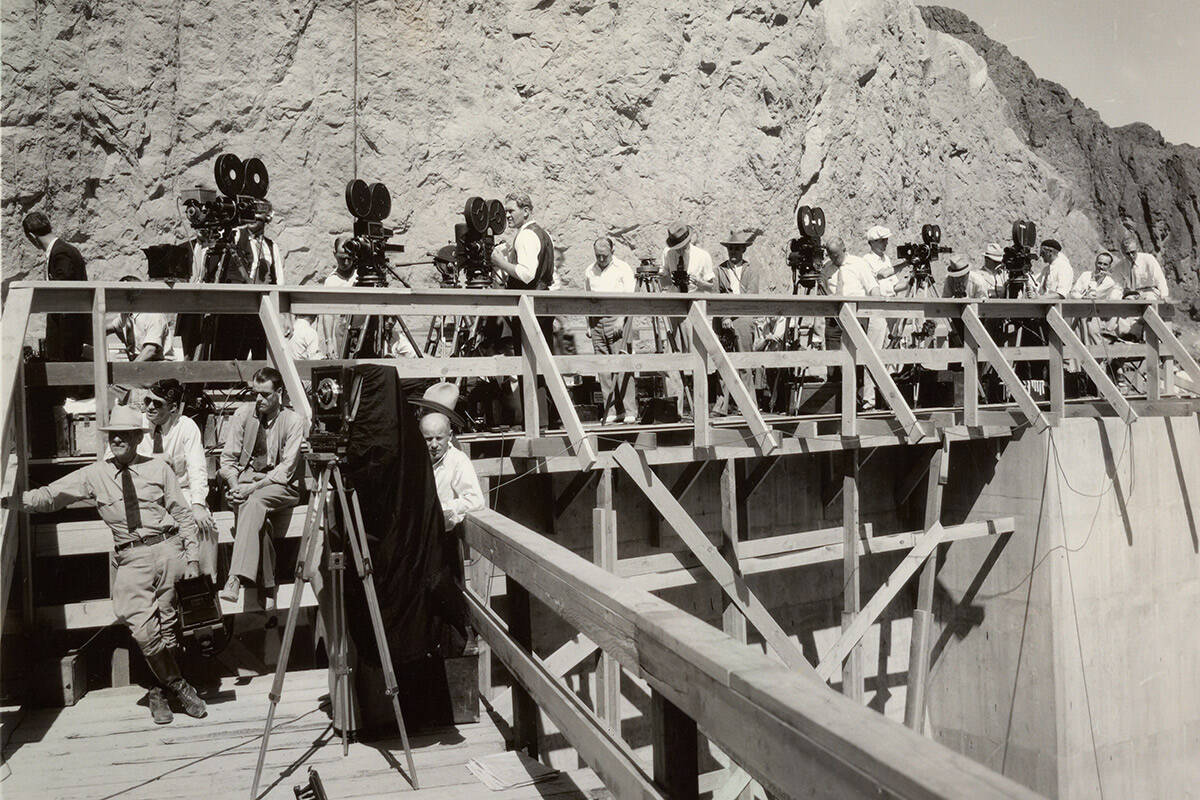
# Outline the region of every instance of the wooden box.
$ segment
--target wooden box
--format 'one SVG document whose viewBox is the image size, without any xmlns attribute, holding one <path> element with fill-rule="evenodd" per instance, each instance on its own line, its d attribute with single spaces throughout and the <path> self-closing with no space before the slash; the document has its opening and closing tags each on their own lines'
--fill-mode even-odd
<svg viewBox="0 0 1200 800">
<path fill-rule="evenodd" d="M 37 690 L 36 694 L 40 704 L 46 707 L 65 707 L 75 705 L 87 692 L 86 663 L 82 653 L 71 651 L 60 658 L 47 660 L 39 671 Z"/>
<path fill-rule="evenodd" d="M 74 457 L 96 454 L 97 439 L 96 416 L 94 412 L 73 413 L 65 411 L 62 407 L 56 407 L 54 411 L 56 435 L 56 454 L 61 457 Z"/>
</svg>

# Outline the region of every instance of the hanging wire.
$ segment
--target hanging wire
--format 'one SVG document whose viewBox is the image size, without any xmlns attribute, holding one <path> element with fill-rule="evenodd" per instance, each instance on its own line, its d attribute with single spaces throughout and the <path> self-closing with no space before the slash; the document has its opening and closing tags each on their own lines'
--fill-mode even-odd
<svg viewBox="0 0 1200 800">
<path fill-rule="evenodd" d="M 352 172 L 354 180 L 358 178 L 358 159 L 357 155 L 358 141 L 358 112 L 359 104 L 358 81 L 359 69 L 358 46 L 359 41 L 358 24 L 358 0 L 353 0 L 353 100 L 352 133 L 353 138 L 352 149 Z"/>
</svg>

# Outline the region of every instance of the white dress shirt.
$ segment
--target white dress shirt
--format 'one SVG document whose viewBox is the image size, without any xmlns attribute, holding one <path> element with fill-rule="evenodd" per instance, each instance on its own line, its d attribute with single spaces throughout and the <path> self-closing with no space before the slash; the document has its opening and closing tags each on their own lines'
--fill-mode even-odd
<svg viewBox="0 0 1200 800">
<path fill-rule="evenodd" d="M 1077 298 L 1094 297 L 1098 299 L 1121 299 L 1123 292 L 1121 287 L 1114 279 L 1110 273 L 1105 273 L 1097 281 L 1096 274 L 1092 271 L 1083 271 L 1075 282 L 1070 297 Z"/>
<path fill-rule="evenodd" d="M 515 274 L 518 280 L 527 283 L 533 280 L 537 271 L 541 247 L 541 241 L 535 232 L 528 227 L 536 222 L 530 217 L 521 228 L 515 236 L 510 255 L 508 260 L 516 265 Z"/>
<path fill-rule="evenodd" d="M 297 315 L 293 318 L 291 334 L 287 338 L 290 353 L 294 359 L 303 360 L 319 360 L 325 358 L 320 335 L 308 320 L 301 316 Z"/>
<path fill-rule="evenodd" d="M 1132 265 L 1128 265 L 1130 280 L 1130 288 L 1140 292 L 1145 292 L 1157 295 L 1158 299 L 1165 300 L 1169 298 L 1169 288 L 1162 268 L 1156 257 L 1149 253 L 1140 252 L 1135 255 Z"/>
<path fill-rule="evenodd" d="M 895 297 L 897 282 L 894 269 L 886 253 L 882 256 L 877 255 L 873 250 L 862 256 L 863 261 L 869 266 L 875 276 L 881 297 Z"/>
<path fill-rule="evenodd" d="M 593 292 L 626 293 L 635 292 L 635 278 L 633 269 L 629 264 L 613 256 L 607 268 L 601 270 L 594 261 L 587 269 L 584 276 L 585 290 Z"/>
<path fill-rule="evenodd" d="M 155 427 L 143 414 L 143 424 L 147 432 L 138 446 L 138 453 L 149 456 L 157 455 L 166 461 L 175 475 L 181 492 L 190 504 L 206 505 L 209 489 L 206 458 L 201 434 L 195 421 L 177 412 L 163 427 L 163 453 L 154 455 L 153 447 Z"/>
<path fill-rule="evenodd" d="M 462 521 L 468 512 L 481 510 L 486 507 L 484 497 L 470 457 L 451 445 L 440 461 L 433 465 L 436 485 L 447 528 L 452 528 Z"/>
<path fill-rule="evenodd" d="M 706 251 L 693 245 L 689 245 L 685 247 L 673 248 L 664 248 L 662 256 L 663 269 L 669 277 L 680 263 L 686 263 L 686 269 L 688 276 L 696 281 L 710 284 L 711 288 L 695 286 L 690 287 L 692 291 L 707 292 L 716 292 L 716 276 L 714 264 L 711 255 Z"/>
<path fill-rule="evenodd" d="M 857 256 L 847 255 L 843 264 L 832 273 L 829 284 L 831 294 L 835 296 L 854 297 L 868 297 L 872 291 L 878 289 L 878 283 L 874 274 L 867 262 Z"/>
<path fill-rule="evenodd" d="M 164 313 L 138 312 L 131 315 L 135 358 L 147 343 L 159 346 L 161 360 L 174 361 L 182 361 L 182 352 L 177 352 L 174 346 L 176 319 L 176 314 Z"/>
<path fill-rule="evenodd" d="M 1058 295 L 1064 298 L 1069 297 L 1075 282 L 1075 275 L 1072 267 L 1067 257 L 1060 252 L 1050 263 L 1046 270 L 1041 292 L 1043 296 Z"/>
</svg>

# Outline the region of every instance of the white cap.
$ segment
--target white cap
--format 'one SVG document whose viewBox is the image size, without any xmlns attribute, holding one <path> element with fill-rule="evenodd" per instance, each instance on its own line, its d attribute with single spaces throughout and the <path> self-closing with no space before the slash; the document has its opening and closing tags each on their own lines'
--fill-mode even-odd
<svg viewBox="0 0 1200 800">
<path fill-rule="evenodd" d="M 867 241 L 872 241 L 882 239 L 889 239 L 891 236 L 891 231 L 886 227 L 877 225 L 867 229 L 866 236 Z"/>
</svg>

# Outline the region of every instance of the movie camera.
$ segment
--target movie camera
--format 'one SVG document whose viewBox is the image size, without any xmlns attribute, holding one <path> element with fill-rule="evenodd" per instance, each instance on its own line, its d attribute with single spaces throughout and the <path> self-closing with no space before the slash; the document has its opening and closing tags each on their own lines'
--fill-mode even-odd
<svg viewBox="0 0 1200 800">
<path fill-rule="evenodd" d="M 311 372 L 310 388 L 308 395 L 313 414 L 312 428 L 308 438 L 309 446 L 314 453 L 344 456 L 352 422 L 356 416 L 361 394 L 362 383 L 360 378 L 355 379 L 349 367 L 336 366 L 332 367 L 314 367 Z"/>
<path fill-rule="evenodd" d="M 272 205 L 265 199 L 269 186 L 268 172 L 262 160 L 256 157 L 243 161 L 231 152 L 218 155 L 214 165 L 214 174 L 217 190 L 205 187 L 196 187 L 181 191 L 179 197 L 185 218 L 192 227 L 201 233 L 271 220 Z"/>
<path fill-rule="evenodd" d="M 506 230 L 506 215 L 503 202 L 495 199 L 487 201 L 474 195 L 467 200 L 463 213 L 465 222 L 455 224 L 455 263 L 457 272 L 463 274 L 466 288 L 490 288 L 493 283 L 493 267 L 491 259 L 496 237 Z"/>
<path fill-rule="evenodd" d="M 922 242 L 897 245 L 897 256 L 898 260 L 907 262 L 912 266 L 914 278 L 919 277 L 931 278 L 932 274 L 931 269 L 932 261 L 937 260 L 940 254 L 952 252 L 952 248 L 940 245 L 941 235 L 940 226 L 933 224 L 925 224 L 922 228 Z"/>
<path fill-rule="evenodd" d="M 824 247 L 821 240 L 826 228 L 824 211 L 819 207 L 800 206 L 796 213 L 796 221 L 799 237 L 791 239 L 787 256 L 787 263 L 792 272 L 794 292 L 801 286 L 810 291 L 818 285 L 824 254 Z"/>
<path fill-rule="evenodd" d="M 656 258 L 652 256 L 640 258 L 639 263 L 635 271 L 636 278 L 645 279 L 657 279 L 660 273 L 659 265 Z"/>
<path fill-rule="evenodd" d="M 343 243 L 343 250 L 355 267 L 355 286 L 386 286 L 388 282 L 386 274 L 388 270 L 387 252 L 404 252 L 404 245 L 389 242 L 395 231 L 382 225 L 391 210 L 391 198 L 387 187 L 381 182 L 369 184 L 361 179 L 355 179 L 347 183 L 345 197 L 348 210 L 355 219 L 353 226 L 353 236 Z"/>
<path fill-rule="evenodd" d="M 1035 256 L 1033 249 L 1036 243 L 1036 226 L 1032 221 L 1018 220 L 1012 224 L 1012 244 L 1003 250 L 1002 264 L 1007 273 L 1006 296 L 1010 298 L 1020 297 L 1027 293 Z"/>
</svg>

